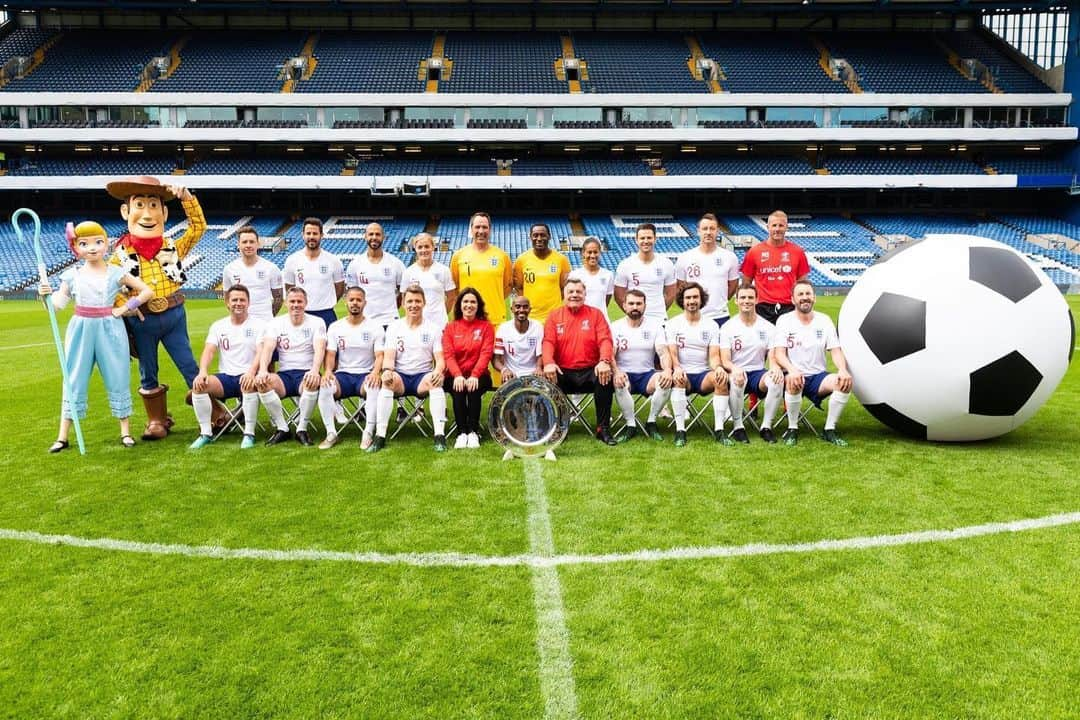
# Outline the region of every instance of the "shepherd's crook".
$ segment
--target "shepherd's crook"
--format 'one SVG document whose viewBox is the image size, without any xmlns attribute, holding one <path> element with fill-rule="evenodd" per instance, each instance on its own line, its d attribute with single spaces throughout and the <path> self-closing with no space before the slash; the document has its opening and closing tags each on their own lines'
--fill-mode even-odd
<svg viewBox="0 0 1080 720">
<path fill-rule="evenodd" d="M 33 210 L 26 208 L 21 208 L 13 213 L 11 220 L 12 225 L 18 240 L 26 245 L 26 240 L 19 225 L 18 219 L 23 215 L 28 215 L 34 223 L 34 236 L 32 244 L 36 256 L 38 273 L 42 283 L 47 282 L 48 277 L 41 244 L 41 220 Z M 72 398 L 64 350 L 60 335 L 54 307 L 49 297 L 43 299 L 48 312 L 54 340 L 59 360 L 63 381 L 64 390 L 67 397 Z M 78 447 L 81 455 L 85 455 L 85 445 L 77 414 L 72 407 L 71 415 Z"/>
</svg>

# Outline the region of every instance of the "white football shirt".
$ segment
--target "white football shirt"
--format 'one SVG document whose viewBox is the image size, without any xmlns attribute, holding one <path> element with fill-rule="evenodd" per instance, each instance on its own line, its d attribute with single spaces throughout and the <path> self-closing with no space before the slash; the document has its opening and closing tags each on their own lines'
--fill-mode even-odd
<svg viewBox="0 0 1080 720">
<path fill-rule="evenodd" d="M 542 355 L 542 345 L 544 330 L 543 326 L 538 321 L 530 319 L 528 329 L 523 333 L 519 332 L 512 319 L 503 323 L 496 329 L 494 354 L 503 355 L 506 366 L 518 377 L 536 374 L 537 358 Z"/>
<path fill-rule="evenodd" d="M 303 249 L 289 256 L 285 262 L 282 274 L 285 283 L 303 288 L 307 294 L 307 311 L 318 311 L 332 309 L 337 303 L 335 283 L 344 281 L 344 273 L 341 261 L 338 257 L 322 249 L 315 259 L 309 259 Z"/>
<path fill-rule="evenodd" d="M 282 274 L 278 267 L 264 258 L 258 257 L 254 266 L 247 266 L 241 257 L 226 265 L 223 271 L 222 288 L 226 292 L 232 287 L 239 284 L 248 288 L 250 297 L 249 308 L 249 315 L 260 320 L 268 321 L 274 317 L 272 290 L 283 290 Z"/>
<path fill-rule="evenodd" d="M 585 304 L 601 310 L 606 318 L 610 320 L 608 313 L 608 297 L 613 294 L 614 284 L 614 274 L 601 266 L 594 275 L 583 268 L 573 269 L 568 275 L 568 279 L 579 279 L 584 283 L 586 292 Z"/>
<path fill-rule="evenodd" d="M 740 278 L 739 264 L 736 255 L 726 248 L 718 247 L 711 253 L 705 253 L 698 247 L 680 254 L 675 263 L 675 274 L 677 281 L 696 282 L 704 287 L 709 297 L 708 303 L 701 309 L 702 316 L 712 319 L 729 317 L 728 291 L 729 281 L 736 281 Z"/>
<path fill-rule="evenodd" d="M 793 366 L 805 375 L 812 375 L 827 371 L 825 352 L 840 346 L 834 323 L 828 315 L 814 311 L 812 321 L 805 325 L 799 321 L 797 310 L 781 315 L 777 321 L 772 347 L 783 347 L 787 349 L 788 358 Z"/>
<path fill-rule="evenodd" d="M 719 344 L 721 348 L 727 348 L 731 354 L 732 363 L 746 372 L 764 369 L 766 356 L 772 345 L 775 326 L 764 318 L 756 315 L 754 325 L 747 326 L 737 314 L 724 324 L 719 333 Z"/>
<path fill-rule="evenodd" d="M 245 322 L 239 325 L 233 323 L 231 317 L 225 317 L 214 322 L 210 327 L 205 343 L 217 347 L 219 352 L 218 372 L 235 376 L 244 374 L 252 365 L 256 356 L 263 329 L 263 322 L 249 315 Z"/>
<path fill-rule="evenodd" d="M 409 328 L 406 318 L 400 318 L 391 322 L 386 331 L 385 344 L 386 351 L 395 351 L 394 368 L 398 373 L 412 375 L 429 372 L 434 368 L 434 352 L 441 352 L 441 329 L 425 321 L 415 328 Z"/>
<path fill-rule="evenodd" d="M 667 337 L 664 326 L 654 319 L 645 317 L 637 328 L 631 327 L 628 319 L 624 317 L 612 323 L 611 328 L 616 362 L 620 370 L 627 373 L 641 373 L 656 370 L 656 353 L 667 353 Z"/>
<path fill-rule="evenodd" d="M 339 319 L 331 324 L 327 331 L 327 350 L 336 353 L 336 371 L 357 374 L 370 373 L 374 367 L 377 353 L 383 352 L 384 332 L 381 322 L 365 317 L 362 323 L 354 325 L 346 318 Z"/>
<path fill-rule="evenodd" d="M 643 262 L 637 252 L 622 261 L 618 266 L 614 278 L 614 286 L 629 289 L 638 289 L 646 294 L 645 316 L 663 321 L 667 318 L 667 309 L 664 299 L 664 288 L 675 283 L 674 265 L 667 257 L 656 254 L 651 262 Z"/>
<path fill-rule="evenodd" d="M 310 370 L 315 355 L 315 343 L 320 340 L 326 341 L 326 326 L 321 318 L 305 314 L 301 325 L 294 326 L 288 314 L 275 318 L 264 326 L 263 337 L 275 339 L 278 356 L 278 365 L 281 370 Z"/>
<path fill-rule="evenodd" d="M 405 267 L 401 260 L 385 252 L 377 263 L 372 261 L 365 253 L 353 259 L 345 273 L 346 286 L 358 286 L 365 290 L 366 298 L 365 317 L 378 321 L 384 326 L 398 317 L 397 299 Z"/>
<path fill-rule="evenodd" d="M 676 348 L 680 365 L 687 373 L 694 374 L 709 371 L 709 347 L 718 346 L 719 338 L 719 329 L 714 321 L 703 317 L 696 323 L 689 323 L 684 312 L 667 321 L 666 332 L 668 344 Z"/>
<path fill-rule="evenodd" d="M 455 285 L 449 267 L 434 261 L 429 268 L 423 268 L 415 262 L 403 271 L 400 288 L 401 292 L 413 284 L 418 284 L 424 292 L 425 302 L 423 313 L 423 319 L 441 329 L 448 324 L 445 302 L 446 293 L 454 289 Z"/>
</svg>

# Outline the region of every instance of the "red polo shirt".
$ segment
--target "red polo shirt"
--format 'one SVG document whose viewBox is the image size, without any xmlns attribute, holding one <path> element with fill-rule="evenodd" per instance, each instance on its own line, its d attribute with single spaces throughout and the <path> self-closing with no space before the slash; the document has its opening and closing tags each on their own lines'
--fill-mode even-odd
<svg viewBox="0 0 1080 720">
<path fill-rule="evenodd" d="M 739 271 L 745 276 L 752 279 L 757 291 L 759 303 L 791 303 L 794 284 L 799 279 L 809 274 L 810 268 L 803 249 L 794 243 L 786 241 L 781 246 L 773 246 L 766 240 L 751 247 L 744 259 Z"/>
<path fill-rule="evenodd" d="M 585 304 L 575 310 L 565 306 L 553 310 L 546 319 L 542 347 L 544 365 L 552 363 L 565 370 L 577 370 L 594 367 L 602 360 L 610 363 L 613 356 L 613 344 L 609 325 L 602 311 Z"/>
</svg>

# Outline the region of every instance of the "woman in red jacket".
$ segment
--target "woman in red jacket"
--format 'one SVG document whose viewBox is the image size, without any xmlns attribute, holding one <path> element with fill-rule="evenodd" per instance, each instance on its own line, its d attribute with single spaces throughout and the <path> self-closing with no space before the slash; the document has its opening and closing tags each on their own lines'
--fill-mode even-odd
<svg viewBox="0 0 1080 720">
<path fill-rule="evenodd" d="M 494 328 L 487 319 L 484 302 L 476 289 L 467 286 L 459 293 L 454 306 L 454 320 L 447 325 L 443 332 L 442 344 L 446 370 L 444 389 L 451 394 L 458 433 L 455 449 L 479 448 L 479 427 L 483 394 L 493 387 L 488 369 L 494 351 Z"/>
</svg>

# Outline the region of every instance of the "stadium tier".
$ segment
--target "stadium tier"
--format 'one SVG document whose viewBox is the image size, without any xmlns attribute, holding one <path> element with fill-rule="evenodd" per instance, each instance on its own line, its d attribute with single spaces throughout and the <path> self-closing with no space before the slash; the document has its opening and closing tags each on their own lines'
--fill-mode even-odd
<svg viewBox="0 0 1080 720">
<path fill-rule="evenodd" d="M 289 59 L 299 54 L 305 39 L 304 34 L 296 32 L 263 32 L 256 34 L 244 32 L 194 33 L 179 49 L 180 62 L 170 74 L 156 79 L 150 88 L 151 92 L 187 92 L 198 91 L 229 92 L 279 92 L 283 83 L 281 66 Z"/>
<path fill-rule="evenodd" d="M 934 158 L 891 156 L 847 156 L 841 155 L 827 159 L 823 165 L 833 174 L 901 175 L 950 174 L 984 174 L 982 167 L 965 158 Z"/>
<path fill-rule="evenodd" d="M 1049 92 L 1049 88 L 983 34 L 972 32 L 931 33 L 831 32 L 815 34 L 784 32 L 575 32 L 389 31 L 359 28 L 354 31 L 173 31 L 149 33 L 109 30 L 74 30 L 56 36 L 48 31 L 19 29 L 0 40 L 0 57 L 29 56 L 41 49 L 42 58 L 2 87 L 8 91 L 85 90 L 135 91 L 146 77 L 149 92 L 278 92 L 327 93 L 425 92 L 431 79 L 440 93 L 568 93 L 572 90 L 561 60 L 577 60 L 580 88 L 583 93 L 852 92 L 842 73 L 829 64 L 842 59 L 850 66 L 859 92 L 992 93 L 965 63 L 970 60 L 987 71 L 1003 92 Z M 714 89 L 699 68 L 697 60 L 713 60 L 718 70 Z"/>
<path fill-rule="evenodd" d="M 575 32 L 572 37 L 573 48 L 577 58 L 585 63 L 586 69 L 582 71 L 581 87 L 583 92 L 606 93 L 704 93 L 710 91 L 704 82 L 693 77 L 686 63 L 692 54 L 684 35 L 676 33 L 621 33 Z"/>
<path fill-rule="evenodd" d="M 61 91 L 65 92 L 86 91 L 135 91 L 140 82 L 140 75 L 152 58 L 166 54 L 174 39 L 171 33 L 141 33 L 120 31 L 78 30 L 64 33 L 46 52 L 42 61 L 23 77 L 12 78 L 2 87 L 4 91 L 25 92 Z"/>
<path fill-rule="evenodd" d="M 811 281 L 823 288 L 847 288 L 885 251 L 875 238 L 919 239 L 929 233 L 950 233 L 982 236 L 1002 242 L 1023 252 L 1060 285 L 1076 284 L 1080 278 L 1080 253 L 1066 248 L 1080 243 L 1080 226 L 1058 219 L 1026 215 L 1004 215 L 995 219 L 973 219 L 957 216 L 907 215 L 866 215 L 850 219 L 837 215 L 789 215 L 788 238 L 805 248 L 812 265 Z M 425 217 L 366 216 L 325 216 L 323 247 L 347 261 L 366 250 L 364 231 L 369 222 L 378 221 L 385 229 L 384 249 L 409 264 L 415 259 L 407 240 L 431 226 L 442 250 L 437 259 L 446 264 L 453 251 L 469 244 L 468 215 L 447 216 L 433 221 Z M 288 255 L 302 248 L 302 219 L 286 220 L 285 216 L 209 215 L 207 231 L 187 260 L 185 289 L 205 291 L 219 286 L 223 266 L 237 257 L 235 232 L 244 225 L 252 224 L 263 238 L 281 238 L 284 247 L 261 254 L 281 267 Z M 643 213 L 639 214 L 591 214 L 580 217 L 586 233 L 601 238 L 605 248 L 600 264 L 613 271 L 621 260 L 636 252 L 635 227 L 647 221 L 657 226 L 656 251 L 671 257 L 697 246 L 697 216 Z M 536 222 L 549 225 L 554 246 L 563 250 L 574 267 L 581 267 L 580 254 L 563 243 L 576 234 L 569 216 L 540 214 L 528 217 L 494 216 L 491 240 L 514 258 L 531 248 L 530 229 Z M 31 247 L 18 243 L 9 225 L 0 226 L 0 293 L 32 288 L 36 278 L 36 261 Z M 720 219 L 723 235 L 738 242 L 734 249 L 741 261 L 747 245 L 741 238 L 766 239 L 766 215 L 723 215 Z M 43 223 L 47 269 L 54 276 L 75 261 L 64 239 L 64 219 L 47 219 Z M 114 238 L 126 229 L 118 217 L 96 217 Z M 171 236 L 183 228 L 176 222 L 167 229 Z"/>
<path fill-rule="evenodd" d="M 377 31 L 348 33 L 335 31 L 321 33 L 314 51 L 314 56 L 317 62 L 309 77 L 300 79 L 295 88 L 295 92 L 310 93 L 337 92 L 368 93 L 379 92 L 423 92 L 425 85 L 418 75 L 419 64 L 422 60 L 431 56 L 433 36 L 430 32 Z"/>
<path fill-rule="evenodd" d="M 556 93 L 567 92 L 567 84 L 558 80 L 554 68 L 555 59 L 561 55 L 560 39 L 557 33 L 531 32 L 510 33 L 450 32 L 446 35 L 445 56 L 452 64 L 448 79 L 440 82 L 440 91 L 454 93 L 482 92 L 519 93 Z"/>
<path fill-rule="evenodd" d="M 830 78 L 819 64 L 820 53 L 812 44 L 807 35 L 794 33 L 776 33 L 763 36 L 757 33 L 722 33 L 701 33 L 702 50 L 720 66 L 723 76 L 718 82 L 726 92 L 804 92 L 845 93 L 849 91 L 842 82 Z"/>
<path fill-rule="evenodd" d="M 664 162 L 664 168 L 669 175 L 795 175 L 813 173 L 813 166 L 804 158 L 771 158 L 733 157 L 731 158 L 697 158 L 688 160 L 679 158 L 670 159 Z"/>
<path fill-rule="evenodd" d="M 247 158 L 213 157 L 196 161 L 188 166 L 187 175 L 232 174 L 273 175 L 340 175 L 343 167 L 342 161 L 330 158 Z"/>
</svg>

